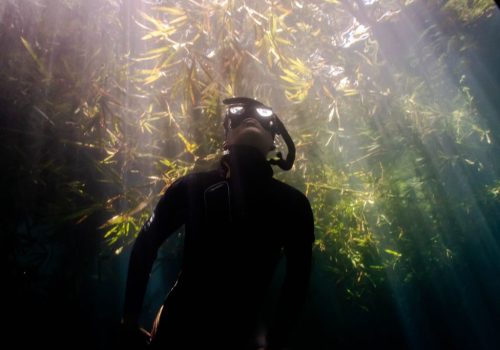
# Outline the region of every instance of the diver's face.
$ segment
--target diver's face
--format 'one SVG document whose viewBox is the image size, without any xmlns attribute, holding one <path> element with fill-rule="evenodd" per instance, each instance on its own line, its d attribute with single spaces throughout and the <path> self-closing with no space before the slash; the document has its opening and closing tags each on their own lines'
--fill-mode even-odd
<svg viewBox="0 0 500 350">
<path fill-rule="evenodd" d="M 272 133 L 261 125 L 259 121 L 252 117 L 247 117 L 234 128 L 231 125 L 231 121 L 229 120 L 228 130 L 225 143 L 225 147 L 233 145 L 245 145 L 254 147 L 260 150 L 265 156 L 273 147 L 274 138 Z"/>
</svg>

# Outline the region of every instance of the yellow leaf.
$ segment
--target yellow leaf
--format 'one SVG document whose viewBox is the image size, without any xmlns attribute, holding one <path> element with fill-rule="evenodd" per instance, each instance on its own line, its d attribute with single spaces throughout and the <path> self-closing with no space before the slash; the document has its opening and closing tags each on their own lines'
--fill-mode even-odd
<svg viewBox="0 0 500 350">
<path fill-rule="evenodd" d="M 37 65 L 40 71 L 44 76 L 48 78 L 49 77 L 49 73 L 48 73 L 39 57 L 36 54 L 33 49 L 31 45 L 26 39 L 21 36 L 21 40 L 23 44 L 23 45 L 30 54 Z"/>
<path fill-rule="evenodd" d="M 146 199 L 137 205 L 137 207 L 136 207 L 127 214 L 130 216 L 134 215 L 136 214 L 143 210 L 149 203 L 150 201 L 150 199 Z"/>
<path fill-rule="evenodd" d="M 344 96 L 349 96 L 358 95 L 359 93 L 359 91 L 354 89 L 345 89 L 343 90 Z"/>
<path fill-rule="evenodd" d="M 401 257 L 402 255 L 402 254 L 393 250 L 387 249 L 383 250 L 387 253 L 397 257 Z"/>
<path fill-rule="evenodd" d="M 98 228 L 104 228 L 113 225 L 115 225 L 123 223 L 126 219 L 127 218 L 123 215 L 115 215 Z"/>
<path fill-rule="evenodd" d="M 141 16 L 145 19 L 151 23 L 159 30 L 161 30 L 165 28 L 166 27 L 163 22 L 150 16 L 143 12 L 140 12 Z"/>
<path fill-rule="evenodd" d="M 146 84 L 147 85 L 152 83 L 159 79 L 161 75 L 159 72 L 158 72 L 153 75 L 151 75 L 148 77 L 144 79 L 144 84 Z"/>
<path fill-rule="evenodd" d="M 195 149 L 196 151 L 197 145 L 189 142 L 182 133 L 178 132 L 177 134 L 181 140 L 182 140 L 185 145 L 187 152 L 192 153 Z"/>
<path fill-rule="evenodd" d="M 169 25 L 173 25 L 184 22 L 186 21 L 188 17 L 185 15 L 183 16 L 177 17 L 177 18 L 171 21 L 169 21 Z"/>
<path fill-rule="evenodd" d="M 297 81 L 287 76 L 282 75 L 281 77 L 280 75 L 281 79 L 282 79 L 288 82 L 293 84 L 297 84 Z"/>
<path fill-rule="evenodd" d="M 285 68 L 283 68 L 283 72 L 287 75 L 291 77 L 297 79 L 295 80 L 299 80 L 300 78 L 299 76 L 290 70 L 289 70 Z"/>
<path fill-rule="evenodd" d="M 186 13 L 182 8 L 174 7 L 155 7 L 155 11 L 156 10 L 160 12 L 164 12 L 175 16 L 181 16 L 186 15 Z"/>
<path fill-rule="evenodd" d="M 170 50 L 170 46 L 163 46 L 165 47 L 156 48 L 158 49 L 153 49 L 148 51 L 144 54 L 145 56 L 149 55 L 153 55 L 168 52 Z"/>
<path fill-rule="evenodd" d="M 275 38 L 276 42 L 281 43 L 285 45 L 289 45 L 289 46 L 293 44 L 288 40 L 278 37 Z"/>
</svg>

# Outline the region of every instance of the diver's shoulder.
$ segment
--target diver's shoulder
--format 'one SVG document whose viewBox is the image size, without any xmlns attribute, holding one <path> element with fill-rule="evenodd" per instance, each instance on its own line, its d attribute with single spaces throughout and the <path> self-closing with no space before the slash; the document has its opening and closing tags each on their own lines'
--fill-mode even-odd
<svg viewBox="0 0 500 350">
<path fill-rule="evenodd" d="M 286 194 L 286 198 L 290 199 L 290 197 L 292 197 L 291 199 L 297 200 L 308 201 L 308 200 L 305 194 L 301 191 L 295 187 L 275 178 L 272 178 L 272 182 L 274 187 L 279 191 Z"/>
<path fill-rule="evenodd" d="M 191 185 L 203 185 L 213 183 L 222 180 L 221 172 L 217 169 L 211 169 L 213 170 L 199 171 L 193 172 L 185 175 L 180 178 L 184 183 Z"/>
<path fill-rule="evenodd" d="M 217 169 L 209 169 L 211 170 L 198 171 L 194 171 L 185 175 L 185 178 L 194 180 L 195 179 L 215 178 L 221 177 L 220 176 L 220 171 Z"/>
</svg>

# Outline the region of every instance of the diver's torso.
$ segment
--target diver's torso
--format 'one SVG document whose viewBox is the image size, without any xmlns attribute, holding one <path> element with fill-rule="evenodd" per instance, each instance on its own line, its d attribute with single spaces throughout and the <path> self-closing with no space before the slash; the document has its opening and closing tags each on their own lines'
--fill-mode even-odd
<svg viewBox="0 0 500 350">
<path fill-rule="evenodd" d="M 183 269 L 180 282 L 191 284 L 198 290 L 202 289 L 209 293 L 224 294 L 225 290 L 235 293 L 251 290 L 257 292 L 259 288 L 265 288 L 268 281 L 280 256 L 286 232 L 286 220 L 287 208 L 292 204 L 287 198 L 285 186 L 272 178 L 254 182 L 237 181 L 230 178 L 226 181 L 218 171 L 205 173 L 193 174 L 189 183 L 191 201 L 188 211 L 192 216 L 187 220 Z"/>
<path fill-rule="evenodd" d="M 290 217 L 292 208 L 297 197 L 297 190 L 271 177 L 249 180 L 230 178 L 226 180 L 219 170 L 189 175 L 187 179 L 188 203 L 183 267 L 176 285 L 169 294 L 165 303 L 164 316 L 174 322 L 175 318 L 187 318 L 196 319 L 207 327 L 210 322 L 225 320 L 224 326 L 232 325 L 237 327 L 238 322 L 246 322 L 253 317 L 271 280 L 288 232 L 299 218 Z"/>
</svg>

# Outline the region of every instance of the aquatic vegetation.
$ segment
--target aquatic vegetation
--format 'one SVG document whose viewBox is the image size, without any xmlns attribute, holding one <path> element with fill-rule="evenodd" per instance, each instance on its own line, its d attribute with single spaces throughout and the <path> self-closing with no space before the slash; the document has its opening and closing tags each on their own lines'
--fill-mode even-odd
<svg viewBox="0 0 500 350">
<path fill-rule="evenodd" d="M 349 300 L 363 312 L 376 310 L 385 298 L 394 298 L 402 310 L 405 306 L 398 292 L 426 285 L 418 299 L 439 285 L 440 275 L 479 270 L 486 263 L 491 274 L 499 271 L 491 261 L 498 257 L 499 199 L 499 146 L 498 102 L 494 102 L 492 88 L 484 89 L 476 76 L 482 69 L 476 53 L 480 34 L 470 29 L 499 19 L 492 1 L 168 1 L 69 1 L 33 0 L 21 2 L 9 0 L 0 5 L 1 26 L 0 45 L 4 51 L 0 58 L 2 120 L 0 126 L 3 149 L 2 191 L 13 204 L 2 223 L 14 243 L 22 225 L 48 225 L 58 234 L 77 227 L 77 231 L 96 231 L 109 245 L 102 250 L 118 254 L 129 246 L 164 190 L 179 176 L 212 167 L 222 153 L 221 99 L 235 95 L 253 96 L 273 106 L 289 130 L 297 145 L 297 161 L 289 173 L 276 172 L 277 177 L 302 189 L 312 203 L 316 220 L 316 269 L 328 277 L 341 300 Z M 471 246 L 489 246 L 483 260 L 475 258 Z"/>
</svg>

